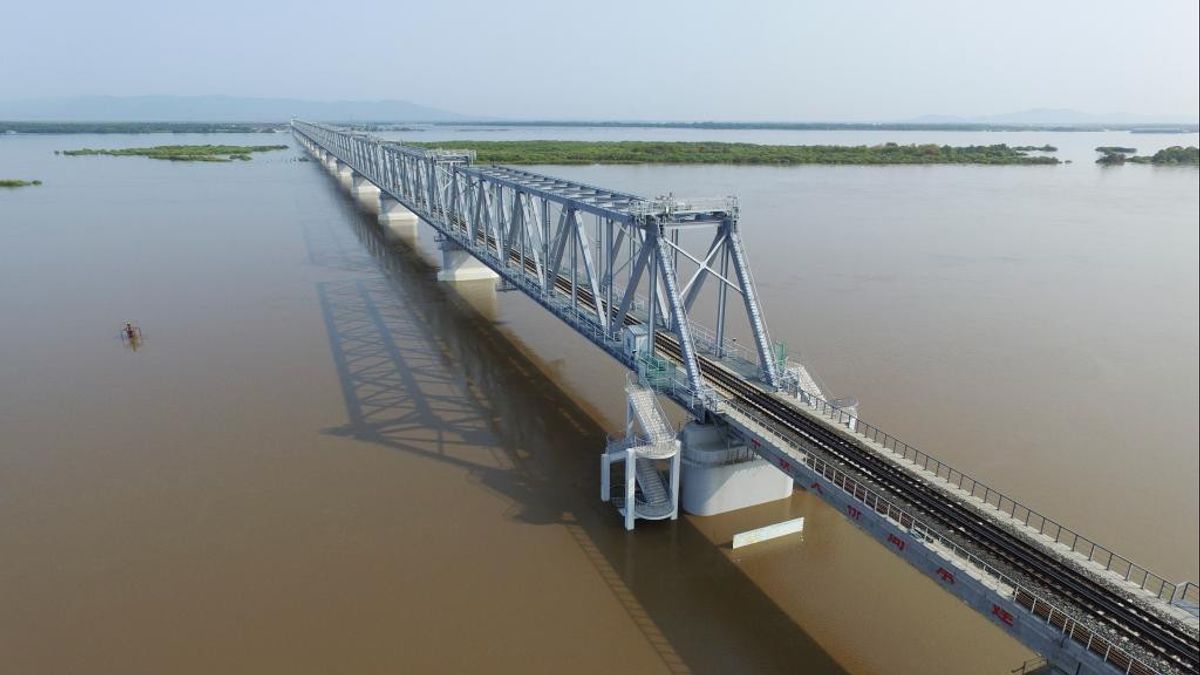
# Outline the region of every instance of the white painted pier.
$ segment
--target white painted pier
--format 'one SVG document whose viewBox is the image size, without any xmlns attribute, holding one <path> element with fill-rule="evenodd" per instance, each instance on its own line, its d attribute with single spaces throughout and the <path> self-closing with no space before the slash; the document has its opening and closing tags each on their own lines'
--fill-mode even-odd
<svg viewBox="0 0 1200 675">
<path fill-rule="evenodd" d="M 419 217 L 397 200 L 385 194 L 380 194 L 377 220 L 381 227 L 386 238 L 395 241 L 401 241 L 414 246 L 417 240 Z"/>
<path fill-rule="evenodd" d="M 350 189 L 351 193 L 362 206 L 369 211 L 375 214 L 380 214 L 380 197 L 381 193 L 378 187 L 371 182 L 368 178 L 356 173 L 352 174 Z"/>
<path fill-rule="evenodd" d="M 742 439 L 729 433 L 728 427 L 694 421 L 687 424 L 681 433 L 683 452 L 683 480 L 682 503 L 684 510 L 694 515 L 711 516 L 791 497 L 793 490 L 793 480 L 756 454 Z"/>
<path fill-rule="evenodd" d="M 499 279 L 499 275 L 488 266 L 480 261 L 456 242 L 447 239 L 440 242 L 442 253 L 442 264 L 437 278 L 442 281 L 458 282 L 465 281 L 495 281 Z"/>
</svg>

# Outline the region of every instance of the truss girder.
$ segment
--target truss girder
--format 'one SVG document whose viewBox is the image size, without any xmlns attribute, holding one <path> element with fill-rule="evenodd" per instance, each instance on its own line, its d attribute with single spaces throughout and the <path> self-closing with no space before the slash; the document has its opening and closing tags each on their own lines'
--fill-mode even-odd
<svg viewBox="0 0 1200 675">
<path fill-rule="evenodd" d="M 708 280 L 718 285 L 716 331 L 719 353 L 725 329 L 725 294 L 730 288 L 739 294 L 759 357 L 763 381 L 777 388 L 781 383 L 737 227 L 737 207 L 733 198 L 692 203 L 668 196 L 654 199 L 509 167 L 475 165 L 473 152 L 414 147 L 324 125 L 293 121 L 293 132 L 328 152 L 435 228 L 440 235 L 462 246 L 511 283 L 632 368 L 636 365 L 619 351 L 620 332 L 628 322 L 652 323 L 651 339 L 660 332 L 672 333 L 681 347 L 683 367 L 692 391 L 700 394 L 703 386 L 692 336 L 690 315 Z M 680 241 L 679 230 L 704 227 L 716 229 L 709 248 L 690 253 Z M 679 263 L 693 269 L 681 281 Z"/>
</svg>

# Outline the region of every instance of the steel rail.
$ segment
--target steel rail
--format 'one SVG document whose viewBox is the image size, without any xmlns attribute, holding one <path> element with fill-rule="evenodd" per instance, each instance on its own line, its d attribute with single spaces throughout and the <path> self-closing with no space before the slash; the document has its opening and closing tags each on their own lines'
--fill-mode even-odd
<svg viewBox="0 0 1200 675">
<path fill-rule="evenodd" d="M 1135 604 L 1114 600 L 1111 591 L 1066 563 L 1015 536 L 1010 532 L 973 512 L 974 508 L 952 499 L 885 459 L 843 438 L 771 393 L 762 390 L 708 357 L 700 356 L 700 366 L 707 381 L 779 422 L 785 427 L 871 479 L 874 483 L 937 520 L 939 524 L 962 537 L 971 545 L 980 546 L 1041 584 L 1067 596 L 1090 616 L 1115 628 L 1184 672 L 1197 673 L 1197 644 L 1195 638 L 1141 610 Z M 673 335 L 660 331 L 658 345 L 663 354 L 678 362 L 680 355 Z M 1128 672 L 1157 672 L 1129 656 Z M 570 293 L 571 280 L 561 274 L 554 284 L 562 293 Z M 593 300 L 587 290 L 578 290 L 580 304 L 592 304 Z M 637 317 L 627 316 L 626 324 L 641 324 Z M 1037 603 L 1036 595 L 1026 605 L 1032 609 Z M 517 252 L 510 250 L 510 259 L 518 261 Z"/>
<path fill-rule="evenodd" d="M 908 503 L 976 546 L 980 546 L 1043 585 L 1069 597 L 1091 616 L 1115 628 L 1184 672 L 1197 672 L 1197 644 L 1195 638 L 1141 610 L 1134 604 L 1113 599 L 1113 594 L 1101 584 L 1067 564 L 974 512 L 974 508 L 952 499 L 885 459 L 844 439 L 773 394 L 762 390 L 708 357 L 700 356 L 700 365 L 706 380 L 781 423 L 784 427 L 871 478 L 874 483 Z M 665 355 L 678 363 L 680 355 L 673 335 L 660 330 L 658 346 Z M 571 279 L 560 275 L 554 284 L 561 292 L 570 293 Z M 591 304 L 593 300 L 587 290 L 579 290 L 581 304 Z M 1156 672 L 1138 669 L 1136 660 L 1130 657 L 1130 672 Z M 636 317 L 627 316 L 627 324 L 642 323 Z M 510 259 L 517 261 L 516 251 L 510 251 Z"/>
<path fill-rule="evenodd" d="M 1042 584 L 1069 596 L 1095 618 L 1115 628 L 1185 672 L 1197 673 L 1196 648 L 1190 646 L 1191 637 L 1143 612 L 1133 604 L 1110 600 L 1114 596 L 1100 584 L 1066 564 L 975 513 L 972 508 L 948 498 L 894 464 L 839 436 L 772 394 L 761 389 L 708 357 L 700 356 L 698 360 L 706 380 L 781 423 L 787 428 L 872 479 L 884 489 L 914 506 L 972 544 L 981 547 Z M 674 334 L 658 330 L 658 348 L 673 361 L 682 362 Z M 523 261 L 517 249 L 508 247 L 508 257 L 511 262 L 523 267 L 526 274 L 536 274 L 536 265 L 528 259 Z M 500 250 L 494 236 L 478 231 L 475 240 L 499 256 Z M 553 286 L 567 297 L 572 293 L 572 278 L 559 273 Z M 596 304 L 589 289 L 575 288 L 579 303 L 594 309 Z M 1136 659 L 1129 657 L 1130 672 L 1150 674 L 1156 671 L 1140 666 Z M 641 325 L 641 320 L 631 314 L 626 316 L 626 325 Z M 1118 614 L 1132 615 L 1134 619 L 1122 623 Z M 453 223 L 463 234 L 467 231 L 464 223 Z"/>
<path fill-rule="evenodd" d="M 923 481 L 908 474 L 900 467 L 843 438 L 772 394 L 763 391 L 704 356 L 700 366 L 708 381 L 781 423 L 798 435 L 863 472 L 882 487 L 963 536 L 1048 586 L 1068 595 L 1098 619 L 1116 628 L 1186 672 L 1198 672 L 1197 651 L 1200 647 L 1195 638 L 1156 618 L 1130 603 L 1119 601 L 1103 586 L 1057 558 L 1025 542 L 997 524 L 972 512 L 973 508 L 949 498 Z M 675 346 L 668 336 L 660 336 L 660 349 L 672 359 L 676 358 Z"/>
</svg>

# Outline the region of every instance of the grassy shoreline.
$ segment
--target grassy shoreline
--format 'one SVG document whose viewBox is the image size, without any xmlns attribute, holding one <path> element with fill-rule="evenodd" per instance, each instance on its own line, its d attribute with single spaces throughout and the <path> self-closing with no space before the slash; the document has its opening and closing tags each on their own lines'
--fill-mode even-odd
<svg viewBox="0 0 1200 675">
<path fill-rule="evenodd" d="M 112 149 L 96 149 L 86 148 L 74 150 L 56 151 L 56 153 L 68 156 L 140 156 L 154 159 L 174 161 L 230 162 L 235 160 L 246 161 L 251 159 L 252 153 L 287 149 L 288 145 L 236 146 L 230 145 L 165 145 L 151 147 Z"/>
<path fill-rule="evenodd" d="M 29 181 L 17 179 L 0 179 L 0 188 L 14 188 L 32 186 L 38 186 L 42 185 L 42 180 L 35 180 Z"/>
<path fill-rule="evenodd" d="M 412 143 L 421 147 L 476 150 L 479 162 L 506 164 L 704 164 L 787 165 L 822 164 L 837 165 L 966 164 L 1007 165 L 1053 165 L 1061 163 L 1057 158 L 1030 155 L 1025 151 L 1002 144 L 985 146 L 911 145 L 886 144 L 873 146 L 804 145 L 763 145 L 744 143 L 618 141 L 465 141 Z"/>
</svg>

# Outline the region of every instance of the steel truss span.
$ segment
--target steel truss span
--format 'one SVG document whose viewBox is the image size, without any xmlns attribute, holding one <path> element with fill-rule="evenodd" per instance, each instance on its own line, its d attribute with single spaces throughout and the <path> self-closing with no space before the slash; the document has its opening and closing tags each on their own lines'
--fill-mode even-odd
<svg viewBox="0 0 1200 675">
<path fill-rule="evenodd" d="M 1175 605 L 1195 601 L 1196 584 L 1174 584 L 998 493 L 975 491 L 986 486 L 860 421 L 801 387 L 800 369 L 771 342 L 739 232 L 737 199 L 648 198 L 508 167 L 475 165 L 473 152 L 411 147 L 325 125 L 293 121 L 293 131 L 311 151 L 343 163 L 432 226 L 448 246 L 460 247 L 630 369 L 655 372 L 649 382 L 700 419 L 721 422 L 747 438 L 758 453 L 807 489 L 813 489 L 903 558 L 1056 665 L 1071 672 L 1200 673 L 1196 623 Z M 624 329 L 642 326 L 649 344 L 634 356 L 623 346 Z M 747 351 L 729 335 L 731 318 L 748 333 L 753 347 Z M 691 317 L 697 311 L 711 317 L 711 329 Z"/>
<path fill-rule="evenodd" d="M 569 311 L 572 325 L 591 338 L 617 343 L 626 317 L 633 316 L 675 336 L 683 347 L 683 364 L 689 388 L 698 392 L 707 389 L 699 370 L 689 314 L 706 289 L 714 308 L 712 343 L 718 351 L 733 340 L 726 338 L 727 314 L 739 308 L 752 337 L 759 377 L 773 387 L 782 386 L 783 379 L 764 323 L 737 226 L 737 203 L 733 197 L 687 201 L 668 196 L 651 199 L 506 167 L 473 165 L 471 153 L 415 148 L 322 126 L 296 122 L 293 129 L 325 148 L 438 230 L 440 235 L 466 249 L 510 282 L 556 312 Z M 682 230 L 709 229 L 712 238 L 704 251 L 690 251 L 681 240 Z M 553 284 L 562 275 L 570 281 L 570 292 L 564 296 Z M 597 299 L 595 306 L 584 306 L 577 300 L 584 289 Z M 681 273 L 682 266 L 692 270 L 688 277 Z"/>
</svg>

